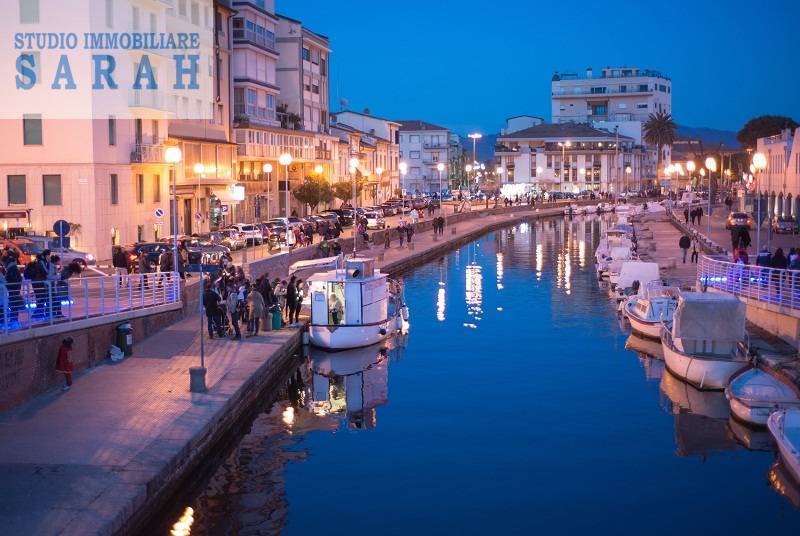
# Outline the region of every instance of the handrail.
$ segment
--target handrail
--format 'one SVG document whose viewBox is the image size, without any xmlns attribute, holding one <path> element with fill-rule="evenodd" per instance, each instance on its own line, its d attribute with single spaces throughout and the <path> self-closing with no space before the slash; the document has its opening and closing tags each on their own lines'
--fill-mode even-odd
<svg viewBox="0 0 800 536">
<path fill-rule="evenodd" d="M 734 263 L 720 258 L 707 255 L 701 255 L 697 270 L 697 280 L 700 288 L 710 288 L 737 296 L 786 307 L 793 309 L 800 309 L 800 270 L 780 269 L 749 264 Z"/>
<path fill-rule="evenodd" d="M 157 273 L 72 278 L 63 281 L 57 280 L 33 281 L 26 279 L 19 283 L 0 283 L 0 334 L 4 334 L 49 325 L 74 322 L 80 320 L 111 315 L 126 311 L 152 308 L 181 302 L 180 277 L 177 272 L 155 272 Z"/>
</svg>

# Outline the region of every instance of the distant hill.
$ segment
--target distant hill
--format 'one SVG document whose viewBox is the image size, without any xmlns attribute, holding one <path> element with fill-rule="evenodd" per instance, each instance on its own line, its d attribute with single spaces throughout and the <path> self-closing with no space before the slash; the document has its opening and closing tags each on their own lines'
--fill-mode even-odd
<svg viewBox="0 0 800 536">
<path fill-rule="evenodd" d="M 726 149 L 739 148 L 740 144 L 736 139 L 736 132 L 732 131 L 701 127 L 692 127 L 679 125 L 677 133 L 679 139 L 698 139 L 703 142 L 703 146 L 709 148 L 718 146 L 721 142 Z"/>
</svg>

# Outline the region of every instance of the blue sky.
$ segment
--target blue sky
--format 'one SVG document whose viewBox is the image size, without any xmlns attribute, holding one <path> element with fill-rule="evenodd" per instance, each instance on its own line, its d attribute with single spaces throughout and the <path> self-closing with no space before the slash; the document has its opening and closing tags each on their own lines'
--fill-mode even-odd
<svg viewBox="0 0 800 536">
<path fill-rule="evenodd" d="M 332 59 L 331 104 L 337 110 L 340 98 L 347 98 L 351 109 L 369 108 L 374 115 L 393 118 L 422 119 L 447 126 L 460 133 L 473 129 L 495 133 L 505 117 L 525 113 L 543 116 L 549 122 L 550 79 L 554 71 L 582 72 L 587 67 L 601 68 L 612 65 L 637 66 L 661 71 L 673 79 L 673 113 L 678 124 L 736 130 L 749 118 L 768 113 L 789 115 L 800 121 L 800 41 L 790 33 L 800 31 L 800 3 L 789 0 L 743 1 L 674 1 L 657 3 L 623 0 L 610 4 L 577 0 L 566 2 L 527 0 L 488 1 L 484 0 L 371 0 L 276 0 L 278 11 L 299 19 L 310 28 L 331 37 Z"/>
</svg>

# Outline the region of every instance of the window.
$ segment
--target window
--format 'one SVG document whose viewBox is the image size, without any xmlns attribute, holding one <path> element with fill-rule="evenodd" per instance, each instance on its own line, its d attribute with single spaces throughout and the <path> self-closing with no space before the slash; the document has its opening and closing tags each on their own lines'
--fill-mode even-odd
<svg viewBox="0 0 800 536">
<path fill-rule="evenodd" d="M 327 63 L 326 59 L 321 57 L 320 60 L 320 73 L 323 77 L 327 75 Z"/>
<path fill-rule="evenodd" d="M 113 28 L 114 20 L 113 14 L 114 0 L 105 0 L 105 24 L 107 28 Z"/>
<path fill-rule="evenodd" d="M 313 94 L 319 94 L 319 85 L 315 84 L 312 84 L 312 88 L 311 89 Z"/>
<path fill-rule="evenodd" d="M 419 143 L 419 135 L 410 135 L 410 143 Z"/>
<path fill-rule="evenodd" d="M 108 134 L 109 146 L 116 146 L 116 118 L 113 116 L 109 116 L 108 121 Z"/>
<path fill-rule="evenodd" d="M 592 94 L 602 94 L 606 93 L 606 87 L 591 87 L 590 92 Z"/>
<path fill-rule="evenodd" d="M 143 242 L 145 241 L 144 232 L 144 226 L 142 225 L 137 225 L 137 241 L 139 242 Z"/>
<path fill-rule="evenodd" d="M 159 123 L 157 119 L 151 120 L 151 124 L 152 138 L 153 144 L 160 144 L 159 127 Z"/>
<path fill-rule="evenodd" d="M 640 84 L 638 87 L 638 91 L 641 92 L 648 92 L 648 85 L 646 84 Z"/>
<path fill-rule="evenodd" d="M 138 32 L 140 29 L 140 9 L 134 6 L 132 9 L 132 28 L 134 32 Z"/>
<path fill-rule="evenodd" d="M 627 86 L 625 85 L 620 85 L 619 88 L 619 92 L 622 93 L 626 93 L 627 91 Z"/>
<path fill-rule="evenodd" d="M 153 175 L 153 186 L 154 190 L 153 195 L 153 202 L 158 204 L 161 200 L 161 180 L 160 175 Z"/>
<path fill-rule="evenodd" d="M 20 6 L 20 23 L 39 23 L 39 0 L 19 0 Z"/>
<path fill-rule="evenodd" d="M 320 54 L 319 56 L 319 51 L 315 50 L 314 49 L 311 53 L 311 62 L 314 64 L 319 64 Z"/>
<path fill-rule="evenodd" d="M 191 2 L 191 23 L 195 25 L 199 25 L 200 23 L 199 4 L 196 2 Z"/>
<path fill-rule="evenodd" d="M 42 145 L 42 123 L 41 114 L 23 114 L 23 139 L 24 145 Z"/>
<path fill-rule="evenodd" d="M 43 175 L 43 204 L 46 206 L 57 206 L 62 204 L 61 175 Z"/>
<path fill-rule="evenodd" d="M 619 109 L 625 109 L 627 108 L 627 104 L 625 103 L 619 103 L 618 106 Z"/>
<path fill-rule="evenodd" d="M 636 107 L 638 108 L 636 109 L 646 109 L 648 108 L 648 104 L 646 103 L 637 103 Z"/>
<path fill-rule="evenodd" d="M 9 175 L 7 178 L 7 185 L 8 205 L 26 205 L 26 179 L 25 175 Z"/>
<path fill-rule="evenodd" d="M 187 0 L 178 0 L 178 14 L 185 17 L 187 14 Z"/>
<path fill-rule="evenodd" d="M 592 111 L 592 115 L 606 115 L 607 113 L 607 109 L 606 105 L 592 105 L 591 109 Z"/>
<path fill-rule="evenodd" d="M 418 151 L 411 151 L 410 154 L 410 158 L 413 159 L 419 159 L 420 157 L 420 152 Z"/>
<path fill-rule="evenodd" d="M 666 85 L 662 85 L 664 84 L 660 85 L 659 86 L 659 90 L 662 92 L 666 93 L 667 91 Z"/>
<path fill-rule="evenodd" d="M 305 61 L 309 61 L 310 59 L 310 53 L 309 49 L 304 47 L 302 50 L 302 59 Z"/>
<path fill-rule="evenodd" d="M 552 155 L 547 155 L 546 167 L 550 170 L 553 166 L 553 159 Z"/>
<path fill-rule="evenodd" d="M 433 152 L 432 151 L 431 156 L 432 161 L 437 162 L 439 161 L 439 152 Z"/>
<path fill-rule="evenodd" d="M 144 175 L 138 174 L 136 177 L 136 199 L 139 204 L 144 203 Z"/>
<path fill-rule="evenodd" d="M 119 200 L 118 191 L 118 174 L 110 174 L 110 200 L 112 205 L 117 205 Z"/>
</svg>

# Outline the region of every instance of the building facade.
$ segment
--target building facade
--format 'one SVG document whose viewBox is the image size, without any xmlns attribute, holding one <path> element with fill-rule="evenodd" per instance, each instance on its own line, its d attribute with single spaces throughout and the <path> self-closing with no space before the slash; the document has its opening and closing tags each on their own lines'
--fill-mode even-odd
<svg viewBox="0 0 800 536">
<path fill-rule="evenodd" d="M 754 176 L 750 186 L 750 191 L 763 193 L 767 198 L 768 214 L 800 221 L 800 128 L 794 130 L 786 129 L 779 134 L 757 140 L 756 152 L 764 154 L 766 158 L 766 168 Z"/>
<path fill-rule="evenodd" d="M 408 170 L 403 182 L 408 195 L 439 192 L 441 184 L 441 190 L 449 190 L 448 183 L 450 170 L 447 169 L 450 160 L 451 142 L 451 133 L 447 128 L 419 120 L 396 120 L 400 124 L 399 139 L 400 160 L 406 163 Z M 440 173 L 437 168 L 441 162 L 447 168 Z"/>
<path fill-rule="evenodd" d="M 583 191 L 614 192 L 638 189 L 642 178 L 643 152 L 638 149 L 631 138 L 596 129 L 584 124 L 565 123 L 561 124 L 541 124 L 498 136 L 495 157 L 499 163 L 501 190 L 505 196 L 523 195 L 527 193 L 554 192 L 578 193 Z"/>
<path fill-rule="evenodd" d="M 643 136 L 643 126 L 650 115 L 659 112 L 672 113 L 672 83 L 668 77 L 657 71 L 637 68 L 619 67 L 607 67 L 595 73 L 593 69 L 588 69 L 582 74 L 561 72 L 553 74 L 551 85 L 551 117 L 553 123 L 585 123 L 604 130 L 632 138 L 635 144 L 646 148 L 646 156 L 643 166 L 642 181 L 654 183 L 658 177 L 663 179 L 663 170 L 671 161 L 669 146 L 661 148 L 662 170 L 657 170 L 657 148 L 646 147 Z"/>
</svg>

